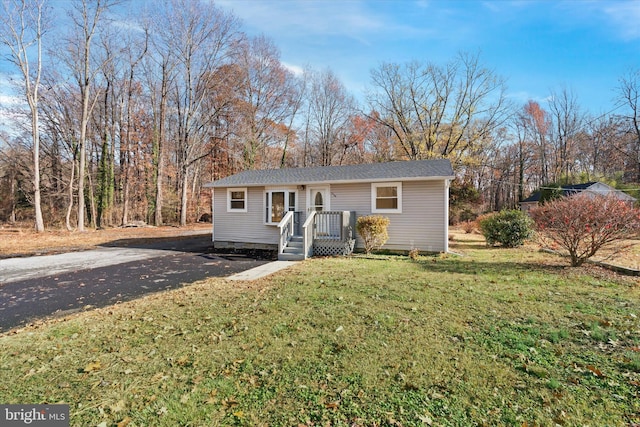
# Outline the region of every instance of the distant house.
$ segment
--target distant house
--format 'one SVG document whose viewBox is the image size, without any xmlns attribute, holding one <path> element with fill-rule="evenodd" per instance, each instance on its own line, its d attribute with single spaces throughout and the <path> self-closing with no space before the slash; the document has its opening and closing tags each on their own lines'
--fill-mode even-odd
<svg viewBox="0 0 640 427">
<path fill-rule="evenodd" d="M 249 248 L 278 249 L 279 259 L 303 259 L 310 256 L 349 253 L 355 247 L 362 248 L 362 242 L 355 232 L 356 217 L 372 214 L 384 215 L 390 219 L 389 238 L 384 248 L 391 250 L 409 250 L 416 248 L 423 251 L 444 252 L 448 250 L 448 217 L 449 183 L 454 178 L 451 163 L 447 160 L 420 160 L 356 165 L 245 171 L 207 184 L 213 191 L 213 240 L 215 248 Z"/>
<path fill-rule="evenodd" d="M 561 186 L 560 190 L 563 197 L 579 194 L 584 194 L 593 196 L 600 195 L 606 195 L 613 194 L 621 200 L 631 203 L 635 203 L 636 199 L 629 195 L 606 184 L 599 182 L 589 182 L 589 183 Z M 531 194 L 532 195 L 520 202 L 521 210 L 526 212 L 535 207 L 539 204 L 541 198 L 542 192 L 539 190 Z"/>
</svg>

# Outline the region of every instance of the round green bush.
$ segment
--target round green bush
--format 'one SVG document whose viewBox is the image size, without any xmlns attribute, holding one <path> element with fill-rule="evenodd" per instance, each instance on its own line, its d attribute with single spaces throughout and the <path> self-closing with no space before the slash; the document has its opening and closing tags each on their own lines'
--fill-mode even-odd
<svg viewBox="0 0 640 427">
<path fill-rule="evenodd" d="M 533 235 L 533 223 L 530 217 L 522 211 L 516 210 L 505 210 L 498 213 L 484 217 L 479 221 L 479 225 L 481 232 L 485 238 L 488 245 L 493 246 L 497 244 L 507 247 L 515 247 L 523 245 L 525 241 Z"/>
</svg>

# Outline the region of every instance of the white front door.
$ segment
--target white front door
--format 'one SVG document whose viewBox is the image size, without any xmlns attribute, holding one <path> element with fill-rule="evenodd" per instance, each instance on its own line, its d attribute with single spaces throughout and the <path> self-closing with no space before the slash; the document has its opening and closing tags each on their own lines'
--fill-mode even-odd
<svg viewBox="0 0 640 427">
<path fill-rule="evenodd" d="M 330 196 L 329 187 L 310 187 L 308 195 L 308 207 L 309 214 L 314 211 L 318 212 L 330 210 L 329 201 L 330 203 L 329 194 Z M 325 221 L 318 221 L 318 217 L 316 217 L 315 228 L 316 236 L 324 236 L 328 234 L 329 229 Z"/>
<path fill-rule="evenodd" d="M 309 187 L 309 211 L 325 211 L 330 209 L 329 204 L 329 191 L 328 187 Z"/>
</svg>

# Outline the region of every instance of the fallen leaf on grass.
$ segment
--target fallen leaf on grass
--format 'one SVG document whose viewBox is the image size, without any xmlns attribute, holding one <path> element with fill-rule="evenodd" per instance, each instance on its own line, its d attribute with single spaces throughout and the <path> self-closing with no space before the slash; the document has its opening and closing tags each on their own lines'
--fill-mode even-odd
<svg viewBox="0 0 640 427">
<path fill-rule="evenodd" d="M 334 410 L 338 408 L 339 406 L 339 402 L 328 402 L 330 403 L 326 403 L 325 406 L 328 409 L 334 409 Z"/>
<path fill-rule="evenodd" d="M 89 363 L 87 366 L 86 365 L 82 372 L 88 373 L 97 371 L 101 369 L 102 369 L 102 364 L 98 361 L 97 361 Z"/>
<path fill-rule="evenodd" d="M 114 404 L 115 405 L 110 405 L 110 410 L 115 413 L 124 411 L 126 408 L 126 402 L 123 400 L 119 400 L 119 401 Z"/>
<path fill-rule="evenodd" d="M 433 423 L 433 421 L 431 417 L 427 415 L 423 415 L 425 416 L 420 416 L 418 417 L 420 421 L 424 424 L 431 426 Z"/>
<path fill-rule="evenodd" d="M 605 377 L 604 375 L 599 369 L 592 365 L 588 365 L 586 368 L 590 371 L 597 377 L 601 378 Z"/>
<path fill-rule="evenodd" d="M 126 417 L 115 425 L 118 427 L 127 427 L 130 423 L 133 420 L 129 417 Z"/>
<path fill-rule="evenodd" d="M 238 406 L 239 402 L 234 398 L 232 397 L 233 398 L 226 399 L 222 402 L 224 407 L 228 408 L 232 408 L 236 406 Z"/>
<path fill-rule="evenodd" d="M 207 400 L 206 401 L 207 404 L 216 404 L 218 403 L 217 394 L 217 390 L 215 389 L 209 393 L 209 396 Z"/>
<path fill-rule="evenodd" d="M 159 382 L 166 380 L 169 377 L 162 372 L 159 372 L 152 377 L 151 380 L 152 383 Z"/>
</svg>

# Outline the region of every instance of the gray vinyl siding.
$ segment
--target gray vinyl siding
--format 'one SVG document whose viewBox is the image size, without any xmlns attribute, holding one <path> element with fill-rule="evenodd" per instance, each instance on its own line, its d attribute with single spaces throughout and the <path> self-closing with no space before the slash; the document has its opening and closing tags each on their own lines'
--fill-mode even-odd
<svg viewBox="0 0 640 427">
<path fill-rule="evenodd" d="M 278 230 L 276 226 L 266 225 L 264 219 L 265 211 L 264 206 L 264 187 L 251 187 L 247 189 L 247 212 L 227 212 L 227 188 L 215 188 L 214 194 L 213 225 L 214 241 L 235 242 L 245 242 L 267 244 L 278 244 Z"/>
<path fill-rule="evenodd" d="M 391 213 L 379 214 L 390 218 L 389 233 L 389 239 L 383 248 L 392 250 L 409 250 L 413 248 L 417 248 L 422 251 L 431 251 L 438 252 L 447 250 L 447 192 L 444 181 L 404 181 L 402 185 L 402 213 Z M 357 216 L 363 216 L 371 214 L 371 183 L 358 183 L 356 184 L 347 184 L 331 185 L 331 210 L 355 210 Z M 358 235 L 356 246 L 362 248 L 362 242 Z"/>
<path fill-rule="evenodd" d="M 389 239 L 383 248 L 394 250 L 409 250 L 415 247 L 422 251 L 447 251 L 447 190 L 444 180 L 418 181 L 409 181 L 393 180 L 402 182 L 402 213 L 380 214 L 390 218 Z M 265 225 L 265 187 L 248 187 L 247 212 L 227 212 L 227 188 L 217 186 L 214 190 L 213 205 L 213 241 L 277 245 L 279 238 L 277 225 Z M 330 210 L 335 211 L 355 211 L 357 216 L 371 215 L 371 183 L 354 183 L 352 184 L 330 184 Z M 306 212 L 307 189 L 298 191 L 298 211 Z M 362 241 L 358 236 L 357 247 L 362 248 Z"/>
<path fill-rule="evenodd" d="M 262 244 L 279 244 L 279 231 L 277 225 L 265 225 L 265 187 L 247 187 L 247 212 L 227 212 L 227 188 L 213 188 L 213 240 L 221 242 L 255 243 Z M 298 191 L 297 198 L 298 210 L 306 211 L 304 191 Z"/>
<path fill-rule="evenodd" d="M 422 251 L 447 251 L 448 224 L 447 211 L 447 191 L 444 181 L 426 181 L 418 182 L 412 181 L 403 183 L 403 211 L 401 215 L 397 214 L 396 226 L 393 230 L 393 240 L 390 238 L 387 246 L 391 249 L 409 249 L 416 248 Z M 393 219 L 391 219 L 390 236 L 392 232 Z"/>
</svg>

